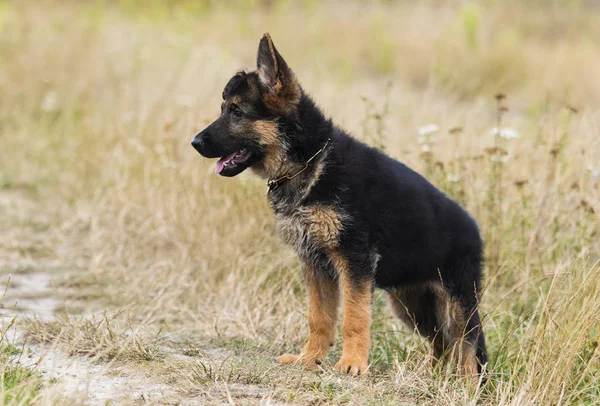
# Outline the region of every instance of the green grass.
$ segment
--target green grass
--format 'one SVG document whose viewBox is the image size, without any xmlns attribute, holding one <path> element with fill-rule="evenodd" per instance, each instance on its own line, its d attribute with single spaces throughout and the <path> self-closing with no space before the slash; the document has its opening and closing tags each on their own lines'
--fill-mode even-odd
<svg viewBox="0 0 600 406">
<path fill-rule="evenodd" d="M 33 403 L 39 396 L 42 386 L 42 375 L 30 367 L 23 366 L 20 362 L 20 355 L 22 350 L 10 343 L 0 345 L 0 397 L 3 405 L 25 405 Z"/>
<path fill-rule="evenodd" d="M 4 366 L 1 372 L 2 374 L 1 388 L 2 394 L 3 404 L 30 404 L 36 399 L 42 387 L 42 380 L 40 376 L 27 368 L 16 366 Z"/>
</svg>

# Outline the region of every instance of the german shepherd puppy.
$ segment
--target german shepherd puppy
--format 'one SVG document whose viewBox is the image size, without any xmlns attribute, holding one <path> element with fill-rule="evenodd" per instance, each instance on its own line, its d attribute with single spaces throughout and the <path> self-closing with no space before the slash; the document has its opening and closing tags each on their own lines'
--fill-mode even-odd
<svg viewBox="0 0 600 406">
<path fill-rule="evenodd" d="M 269 182 L 267 196 L 275 215 L 277 227 L 284 241 L 293 247 L 299 256 L 308 287 L 309 315 L 309 335 L 307 343 L 298 355 L 285 354 L 276 359 L 283 364 L 298 363 L 314 368 L 325 358 L 330 346 L 334 343 L 340 295 L 343 299 L 343 349 L 341 358 L 335 367 L 338 371 L 355 375 L 367 373 L 373 291 L 376 286 L 387 291 L 395 314 L 432 342 L 434 364 L 445 353 L 451 354 L 465 374 L 475 378 L 487 361 L 485 343 L 478 312 L 478 299 L 482 269 L 482 243 L 476 223 L 460 206 L 411 169 L 381 152 L 358 141 L 333 124 L 302 89 L 294 74 L 275 47 L 269 35 L 265 34 L 259 44 L 256 71 L 236 73 L 226 85 L 222 94 L 221 115 L 193 139 L 192 146 L 205 158 L 218 158 L 215 173 L 231 178 L 249 168 Z"/>
</svg>

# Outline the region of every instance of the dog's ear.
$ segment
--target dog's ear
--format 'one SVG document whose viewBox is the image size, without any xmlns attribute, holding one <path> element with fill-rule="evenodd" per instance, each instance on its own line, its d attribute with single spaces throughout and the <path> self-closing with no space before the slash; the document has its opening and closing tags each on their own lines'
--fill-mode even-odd
<svg viewBox="0 0 600 406">
<path fill-rule="evenodd" d="M 257 59 L 257 69 L 260 80 L 265 89 L 276 93 L 283 85 L 283 78 L 289 71 L 287 65 L 275 47 L 269 34 L 265 33 L 259 43 Z"/>
<path fill-rule="evenodd" d="M 286 105 L 295 104 L 299 101 L 300 94 L 300 90 L 294 74 L 277 50 L 274 45 L 270 36 L 267 32 L 260 41 L 258 49 L 257 62 L 257 70 L 260 82 L 265 91 L 271 98 L 276 97 L 278 102 Z"/>
</svg>

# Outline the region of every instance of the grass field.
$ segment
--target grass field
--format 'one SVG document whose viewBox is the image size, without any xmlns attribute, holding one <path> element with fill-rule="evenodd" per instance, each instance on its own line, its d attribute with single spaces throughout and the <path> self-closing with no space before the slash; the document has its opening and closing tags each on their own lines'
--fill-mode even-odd
<svg viewBox="0 0 600 406">
<path fill-rule="evenodd" d="M 59 305 L 50 320 L 19 317 L 16 322 L 30 342 L 43 343 L 71 358 L 89 358 L 119 376 L 137 376 L 169 387 L 170 393 L 152 397 L 122 393 L 111 399 L 114 404 L 414 404 L 443 405 L 600 404 L 600 108 L 600 5 L 593 1 L 383 1 L 377 2 L 205 1 L 13 1 L 0 1 L 0 204 L 0 273 L 4 280 L 11 274 L 48 273 Z M 319 373 L 275 364 L 275 356 L 300 349 L 307 334 L 305 290 L 295 255 L 278 240 L 262 180 L 245 173 L 232 180 L 213 175 L 213 162 L 201 159 L 189 144 L 194 135 L 218 115 L 222 88 L 236 70 L 254 68 L 258 40 L 267 30 L 304 87 L 340 126 L 426 175 L 436 185 L 465 206 L 479 222 L 486 244 L 485 290 L 481 304 L 489 353 L 488 382 L 479 388 L 468 387 L 449 370 L 430 370 L 427 344 L 393 318 L 381 291 L 376 296 L 372 333 L 371 374 L 356 379 L 332 371 L 341 350 L 340 341 Z M 6 403 L 66 404 L 69 394 L 55 390 L 61 380 L 45 379 L 40 363 L 25 367 L 14 358 L 22 350 L 2 334 L 0 357 L 3 375 L 0 397 Z"/>
</svg>

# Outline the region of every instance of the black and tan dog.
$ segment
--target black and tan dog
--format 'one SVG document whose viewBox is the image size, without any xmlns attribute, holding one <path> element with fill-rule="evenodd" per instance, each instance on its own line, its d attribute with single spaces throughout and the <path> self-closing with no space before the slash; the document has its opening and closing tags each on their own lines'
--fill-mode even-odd
<svg viewBox="0 0 600 406">
<path fill-rule="evenodd" d="M 220 117 L 194 138 L 192 145 L 205 158 L 218 158 L 216 173 L 230 178 L 249 168 L 268 181 L 268 198 L 274 212 L 277 226 L 285 242 L 291 245 L 299 256 L 308 286 L 309 306 L 309 335 L 307 344 L 298 355 L 283 355 L 278 358 L 279 363 L 299 363 L 313 367 L 321 363 L 335 339 L 340 293 L 343 300 L 343 352 L 335 368 L 344 373 L 364 374 L 368 368 L 372 298 L 373 288 L 378 287 L 388 291 L 392 308 L 399 317 L 432 342 L 434 361 L 447 352 L 457 359 L 464 372 L 474 378 L 488 360 L 478 310 L 482 257 L 482 244 L 476 223 L 463 209 L 418 174 L 401 163 L 351 137 L 328 120 L 301 87 L 293 73 L 275 47 L 269 35 L 265 34 L 259 45 L 256 71 L 234 75 L 225 86 Z"/>
</svg>

